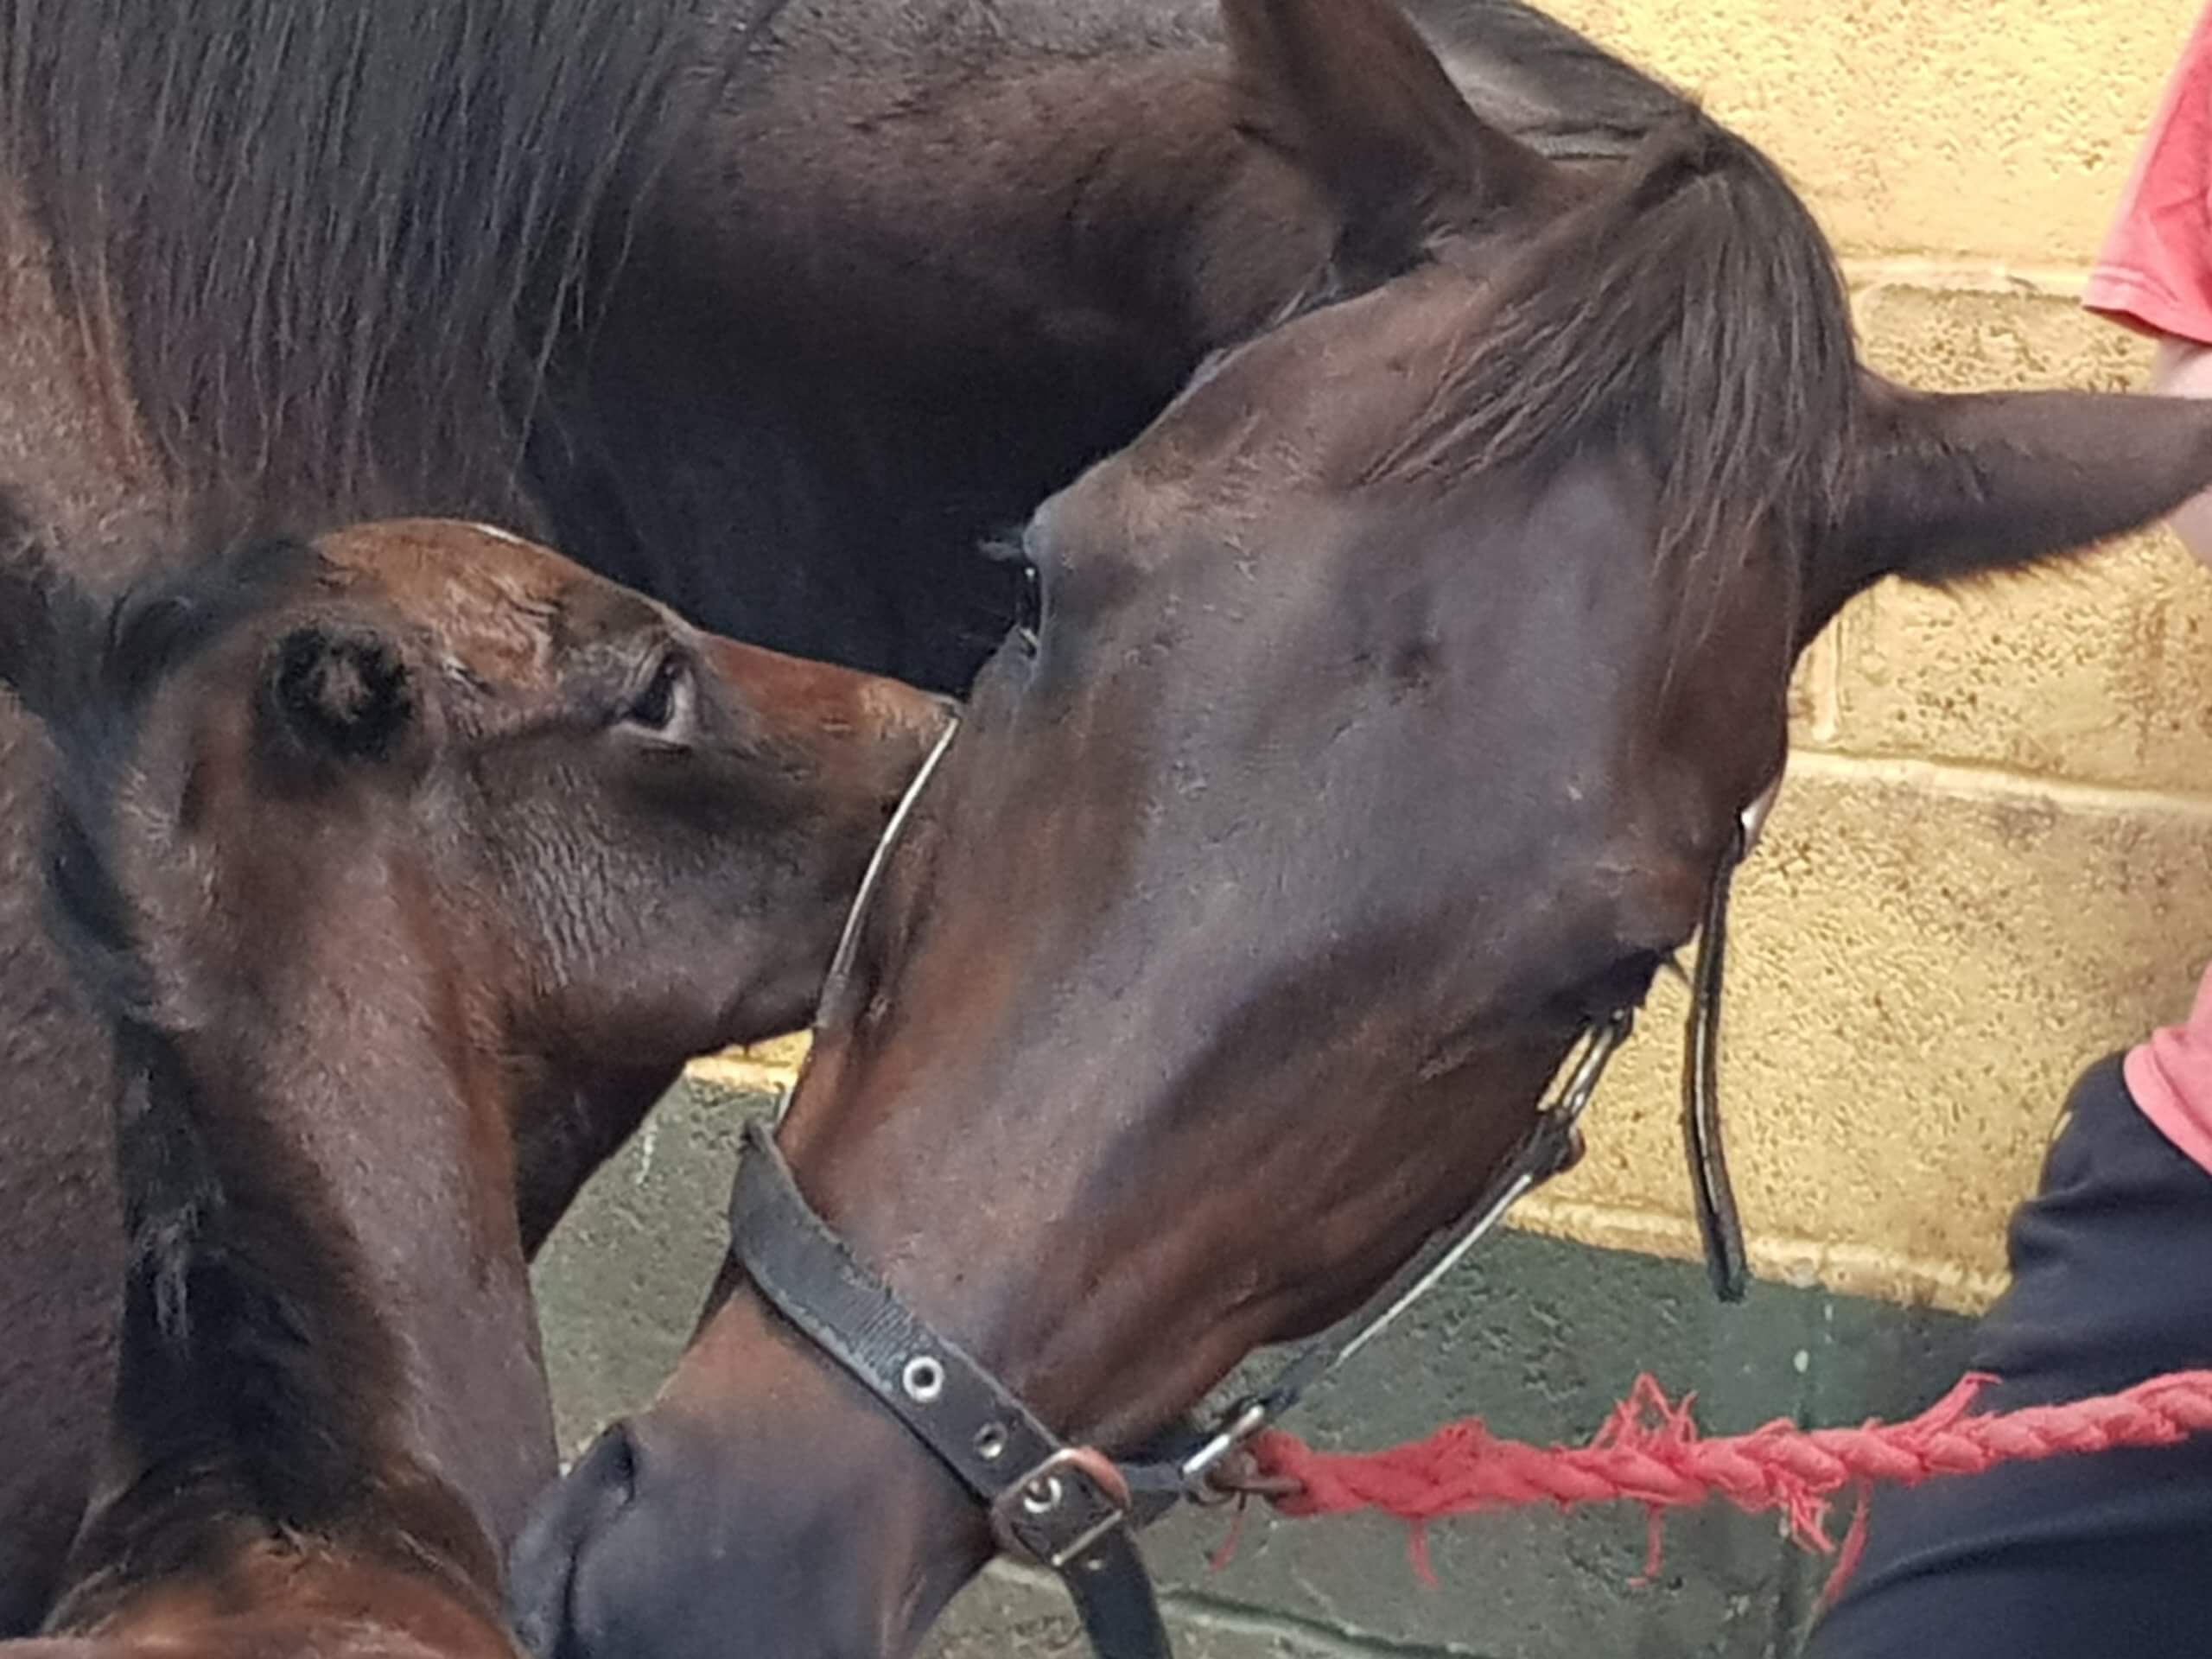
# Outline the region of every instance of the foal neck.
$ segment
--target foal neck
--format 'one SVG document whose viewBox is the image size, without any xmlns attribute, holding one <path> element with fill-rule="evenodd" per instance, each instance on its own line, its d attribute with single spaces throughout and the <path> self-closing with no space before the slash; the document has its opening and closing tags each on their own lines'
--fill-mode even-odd
<svg viewBox="0 0 2212 1659">
<path fill-rule="evenodd" d="M 79 1541 L 60 1620 L 79 1625 L 178 1577 L 253 1582 L 257 1562 L 279 1556 L 288 1602 L 314 1577 L 358 1578 L 365 1568 L 439 1583 L 496 1617 L 499 1549 L 531 1495 L 556 1471 L 550 1421 L 514 1211 L 504 1096 L 472 1031 L 462 990 L 377 942 L 352 938 L 274 975 L 290 992 L 230 1028 L 165 1031 L 125 1021 L 118 1031 L 118 1160 L 133 1246 L 109 1465 Z"/>
</svg>

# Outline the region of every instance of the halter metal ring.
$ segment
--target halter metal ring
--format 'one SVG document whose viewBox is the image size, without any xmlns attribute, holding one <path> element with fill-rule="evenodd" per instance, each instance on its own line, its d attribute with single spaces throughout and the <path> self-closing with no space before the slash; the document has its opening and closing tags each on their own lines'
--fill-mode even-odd
<svg viewBox="0 0 2212 1659">
<path fill-rule="evenodd" d="M 1229 1496 L 1214 1484 L 1211 1477 L 1224 1459 L 1242 1446 L 1268 1424 L 1270 1414 L 1264 1401 L 1255 1399 L 1245 1402 L 1227 1416 L 1215 1433 L 1179 1467 L 1179 1474 L 1186 1496 L 1205 1504 L 1227 1502 Z"/>
<path fill-rule="evenodd" d="M 1133 1501 L 1126 1478 L 1108 1458 L 1093 1446 L 1071 1446 L 1057 1451 L 1001 1492 L 989 1508 L 992 1535 L 1003 1553 L 1063 1572 L 1109 1535 L 1127 1524 Z M 1104 1503 L 1106 1513 L 1069 1540 L 1043 1552 L 1021 1536 L 1019 1516 L 1025 1512 L 1034 1527 L 1085 1491 L 1095 1492 Z"/>
</svg>

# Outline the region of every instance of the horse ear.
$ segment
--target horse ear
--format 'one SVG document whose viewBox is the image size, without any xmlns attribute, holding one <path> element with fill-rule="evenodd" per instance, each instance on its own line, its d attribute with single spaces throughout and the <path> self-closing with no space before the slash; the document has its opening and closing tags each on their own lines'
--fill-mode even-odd
<svg viewBox="0 0 2212 1659">
<path fill-rule="evenodd" d="M 2138 395 L 2057 391 L 1948 395 L 1914 393 L 1867 375 L 1861 443 L 1840 515 L 1835 578 L 1815 585 L 1826 613 L 1811 619 L 1807 638 L 1853 594 L 1888 574 L 1935 585 L 2022 567 L 2129 531 L 2159 518 L 2212 483 L 2212 402 Z"/>
<path fill-rule="evenodd" d="M 283 638 L 270 653 L 264 683 L 264 708 L 293 753 L 327 761 L 384 761 L 396 757 L 419 724 L 419 708 L 410 671 L 395 644 L 372 631 L 313 626 L 296 628 Z"/>
<path fill-rule="evenodd" d="M 54 565 L 39 534 L 13 498 L 0 492 L 0 685 L 12 690 L 31 714 L 50 720 L 67 698 L 67 686 L 73 670 L 81 669 L 99 650 L 92 600 L 79 586 Z"/>
<path fill-rule="evenodd" d="M 1372 271 L 1392 274 L 1416 261 L 1426 241 L 1439 231 L 1468 226 L 1526 195 L 1546 168 L 1540 158 L 1472 111 L 1430 48 L 1393 0 L 1223 0 L 1224 21 L 1245 129 L 1284 154 L 1319 184 L 1340 217 L 1340 251 Z"/>
</svg>

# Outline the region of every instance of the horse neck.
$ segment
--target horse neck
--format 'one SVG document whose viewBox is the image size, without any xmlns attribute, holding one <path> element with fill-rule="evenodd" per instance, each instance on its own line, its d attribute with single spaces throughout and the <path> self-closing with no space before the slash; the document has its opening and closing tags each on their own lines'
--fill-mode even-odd
<svg viewBox="0 0 2212 1659">
<path fill-rule="evenodd" d="M 1008 306 L 1010 316 L 976 321 L 1025 321 L 1048 342 L 1090 345 L 1136 364 L 1172 392 L 1203 354 L 1270 325 L 1324 277 L 1336 229 L 1301 173 L 1249 138 L 1221 45 L 1188 41 L 1089 57 L 1039 54 L 1020 59 L 938 94 L 926 113 L 893 127 L 893 142 L 848 162 L 864 188 L 880 188 L 885 218 L 903 200 L 930 200 L 934 212 L 908 233 L 929 236 L 921 271 L 949 275 L 948 298 Z M 966 149 L 964 164 L 947 168 L 938 158 L 963 130 L 1024 136 Z M 1038 129 L 1030 112 L 1041 106 L 1058 111 L 1052 130 Z"/>
<path fill-rule="evenodd" d="M 1037 51 L 923 94 L 895 64 L 849 74 L 798 46 L 667 175 L 609 289 L 588 353 L 558 365 L 531 478 L 557 540 L 604 573 L 649 589 L 703 624 L 779 648 L 958 692 L 1001 638 L 1011 615 L 1006 571 L 975 559 L 977 544 L 1026 519 L 1038 501 L 1137 435 L 1213 349 L 1266 327 L 1320 281 L 1330 255 L 1330 229 L 1293 174 L 1235 130 L 1218 45 L 1128 50 L 1090 60 Z M 731 545 L 773 551 L 773 556 L 699 557 Z M 1033 121 L 1036 106 L 1057 111 L 1050 130 Z M 804 118 L 826 103 L 846 119 Z"/>
<path fill-rule="evenodd" d="M 134 1245 L 108 1468 L 71 1573 L 94 1605 L 209 1554 L 209 1538 L 226 1535 L 246 1554 L 286 1535 L 327 1541 L 331 1562 L 372 1558 L 427 1566 L 486 1596 L 497 1594 L 497 1541 L 510 1535 L 526 1499 L 555 1470 L 548 1406 L 514 1214 L 503 1100 L 460 1021 L 466 1000 L 420 968 L 411 976 L 380 952 L 346 963 L 327 951 L 324 962 L 280 968 L 281 1006 L 254 1006 L 238 1031 L 124 1029 L 117 1155 Z"/>
<path fill-rule="evenodd" d="M 499 1023 L 480 988 L 490 977 L 423 948 L 421 963 L 334 963 L 310 988 L 324 1007 L 302 1013 L 289 1029 L 314 1035 L 281 1103 L 286 1132 L 306 1169 L 327 1172 L 321 1201 L 351 1255 L 358 1287 L 395 1351 L 396 1373 L 383 1384 L 384 1433 L 394 1456 L 441 1480 L 469 1506 L 480 1529 L 497 1541 L 510 1536 L 525 1504 L 556 1471 L 550 1409 L 516 1208 L 513 1125 L 519 1084 L 505 1062 Z M 412 1014 L 416 1028 L 394 1030 L 393 1010 Z"/>
</svg>

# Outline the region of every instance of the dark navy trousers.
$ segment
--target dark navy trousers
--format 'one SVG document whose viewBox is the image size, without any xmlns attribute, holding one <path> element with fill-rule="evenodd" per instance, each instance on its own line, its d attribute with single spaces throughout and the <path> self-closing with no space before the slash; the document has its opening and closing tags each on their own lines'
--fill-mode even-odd
<svg viewBox="0 0 2212 1659">
<path fill-rule="evenodd" d="M 1816 1659 L 2212 1659 L 2212 1435 L 2167 1448 L 2128 1450 L 2017 1466 L 1875 1496 L 1865 1560 L 1803 1651 Z M 2017 1211 L 2007 1234 L 2012 1284 L 1980 1325 L 1973 1364 L 2003 1379 L 1980 1397 L 1981 1410 L 2062 1402 L 2112 1392 L 2164 1371 L 2212 1368 L 2212 1176 L 2176 1150 L 2133 1104 L 2116 1056 L 2093 1067 L 2076 1085 L 2034 1197 Z"/>
</svg>

